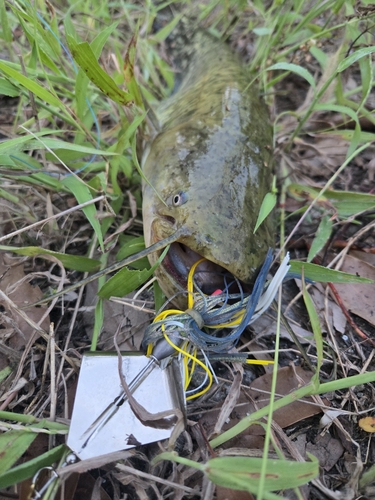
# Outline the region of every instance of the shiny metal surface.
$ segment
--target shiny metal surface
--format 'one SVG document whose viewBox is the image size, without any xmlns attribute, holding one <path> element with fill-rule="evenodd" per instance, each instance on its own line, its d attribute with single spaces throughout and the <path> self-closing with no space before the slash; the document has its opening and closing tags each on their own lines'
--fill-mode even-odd
<svg viewBox="0 0 375 500">
<path fill-rule="evenodd" d="M 131 448 L 135 446 L 169 438 L 173 429 L 157 429 L 145 426 L 135 416 L 127 402 L 121 405 L 106 424 L 101 427 L 87 443 L 87 429 L 119 395 L 122 390 L 118 372 L 118 360 L 117 353 L 106 353 L 87 353 L 83 357 L 67 444 L 77 455 L 81 459 L 85 459 L 124 449 Z M 142 383 L 133 393 L 138 402 L 142 405 L 151 413 L 156 413 L 176 408 L 184 409 L 184 396 L 182 386 L 182 367 L 176 359 L 163 370 L 156 366 Z M 148 358 L 139 353 L 129 352 L 123 354 L 122 368 L 125 379 L 129 383 L 144 369 L 149 362 Z"/>
</svg>

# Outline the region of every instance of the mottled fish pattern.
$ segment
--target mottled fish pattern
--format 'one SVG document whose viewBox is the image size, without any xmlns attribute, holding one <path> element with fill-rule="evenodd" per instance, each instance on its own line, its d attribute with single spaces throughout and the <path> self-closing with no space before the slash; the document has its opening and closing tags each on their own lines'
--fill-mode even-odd
<svg viewBox="0 0 375 500">
<path fill-rule="evenodd" d="M 272 176 L 271 160 L 272 144 L 272 132 L 266 107 L 256 87 L 249 87 L 250 78 L 242 64 L 228 46 L 200 30 L 191 38 L 192 56 L 178 90 L 160 105 L 157 114 L 162 129 L 149 146 L 143 164 L 144 173 L 164 202 L 160 200 L 153 190 L 145 183 L 143 187 L 143 216 L 146 247 L 167 236 L 182 226 L 187 230 L 179 242 L 198 254 L 219 265 L 245 283 L 251 283 L 268 250 L 274 240 L 274 230 L 271 216 L 260 227 L 254 235 L 253 231 L 264 195 L 271 190 Z M 180 276 L 172 271 L 167 259 L 165 265 L 161 265 L 156 273 L 162 289 L 169 297 L 185 288 Z M 152 264 L 158 256 L 154 254 L 149 257 Z"/>
</svg>

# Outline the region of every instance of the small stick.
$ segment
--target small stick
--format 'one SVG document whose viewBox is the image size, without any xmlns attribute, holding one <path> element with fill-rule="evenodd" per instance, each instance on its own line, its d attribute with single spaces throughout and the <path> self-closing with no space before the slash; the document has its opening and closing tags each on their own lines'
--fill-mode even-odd
<svg viewBox="0 0 375 500">
<path fill-rule="evenodd" d="M 186 236 L 187 234 L 186 229 L 182 227 L 178 229 L 171 235 L 155 243 L 149 247 L 120 261 L 113 264 L 74 284 L 54 294 L 44 298 L 34 303 L 27 305 L 24 309 L 31 307 L 38 306 L 64 295 L 67 293 L 72 291 L 79 287 L 84 286 L 103 276 L 120 269 L 126 265 L 133 263 L 133 262 L 149 255 L 150 253 L 161 250 L 177 240 L 182 236 Z"/>
<path fill-rule="evenodd" d="M 106 197 L 102 195 L 98 197 L 81 204 L 75 206 L 71 208 L 59 213 L 32 224 L 8 234 L 0 237 L 0 242 L 12 238 L 17 235 L 29 230 L 40 225 L 42 225 L 50 221 L 61 217 L 70 214 L 70 213 L 92 204 L 102 200 Z"/>
<path fill-rule="evenodd" d="M 50 409 L 50 418 L 53 422 L 56 417 L 56 405 L 57 401 L 56 382 L 56 367 L 55 344 L 55 340 L 54 323 L 51 323 L 50 326 L 50 396 L 51 400 Z M 49 438 L 49 447 L 52 448 L 55 444 L 55 438 L 51 435 Z"/>
</svg>

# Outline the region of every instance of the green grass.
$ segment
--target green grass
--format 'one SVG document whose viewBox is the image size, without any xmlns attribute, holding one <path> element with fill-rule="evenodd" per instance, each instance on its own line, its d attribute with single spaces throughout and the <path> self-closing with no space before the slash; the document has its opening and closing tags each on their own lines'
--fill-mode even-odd
<svg viewBox="0 0 375 500">
<path fill-rule="evenodd" d="M 375 194 L 332 189 L 344 171 L 369 148 L 375 137 L 372 131 L 362 131 L 361 124 L 366 120 L 374 126 L 375 120 L 367 105 L 374 86 L 373 41 L 374 13 L 370 10 L 359 18 L 351 0 L 334 0 L 309 3 L 303 0 L 270 2 L 256 1 L 165 2 L 159 6 L 150 0 L 136 4 L 124 2 L 66 1 L 50 7 L 44 2 L 9 2 L 0 0 L 0 95 L 17 98 L 14 116 L 6 138 L 0 144 L 1 177 L 0 202 L 6 201 L 14 235 L 0 238 L 1 249 L 28 256 L 53 255 L 65 268 L 85 272 L 106 266 L 109 253 L 118 242 L 120 260 L 143 248 L 142 242 L 119 235 L 111 236 L 114 231 L 138 216 L 141 204 L 140 184 L 143 176 L 138 160 L 143 138 L 149 131 L 156 105 L 173 90 L 174 75 L 161 50 L 163 42 L 176 25 L 177 17 L 154 32 L 153 24 L 168 4 L 185 13 L 198 12 L 199 23 L 215 36 L 230 40 L 237 46 L 244 37 L 252 44 L 249 83 L 257 82 L 272 112 L 278 165 L 280 201 L 292 197 L 303 205 L 300 213 L 288 214 L 282 202 L 279 211 L 281 246 L 294 235 L 287 228 L 288 216 L 301 223 L 313 214 L 321 223 L 308 257 L 310 263 L 330 238 L 335 225 L 375 208 Z M 265 458 L 252 466 L 260 468 L 256 480 L 233 475 L 228 478 L 219 471 L 232 465 L 229 457 L 202 465 L 170 454 L 163 457 L 198 468 L 216 483 L 236 489 L 246 489 L 261 498 L 281 498 L 273 492 L 286 488 L 288 475 L 305 477 L 295 487 L 317 476 L 317 465 L 313 458 L 300 473 L 299 462 L 288 462 L 286 472 L 266 457 L 271 441 L 271 418 L 274 410 L 305 396 L 346 389 L 375 381 L 375 373 L 371 371 L 325 383 L 318 381 L 323 354 L 323 343 L 319 320 L 306 288 L 303 295 L 312 326 L 317 353 L 317 371 L 310 384 L 280 399 L 275 399 L 277 370 L 274 375 L 271 403 L 212 440 L 210 445 L 215 449 L 267 415 Z M 340 117 L 340 128 L 330 127 L 327 123 L 313 132 L 318 139 L 333 134 L 347 142 L 346 157 L 339 167 L 319 188 L 290 180 L 293 150 L 307 134 L 314 119 L 319 115 Z M 0 459 L 0 469 L 9 469 L 0 478 L 0 487 L 11 485 L 33 475 L 40 467 L 60 459 L 64 454 L 60 446 L 37 458 L 27 467 L 14 466 L 40 432 L 66 432 L 66 427 L 57 428 L 26 415 L 0 413 L 5 429 L 11 420 L 19 422 L 16 427 L 2 434 L 0 445 L 3 450 L 12 445 L 13 452 Z M 62 238 L 48 225 L 39 226 L 37 239 L 29 226 L 44 218 L 37 206 L 36 190 L 44 199 L 52 198 L 64 214 L 73 203 L 82 204 L 81 223 L 86 224 L 84 236 L 93 243 L 85 256 L 77 255 L 77 247 L 66 229 Z M 101 279 L 94 331 L 99 334 L 102 324 L 102 300 L 113 294 L 113 289 L 127 277 L 126 293 L 148 279 L 152 269 L 125 270 L 106 283 Z M 290 74 L 304 84 L 305 102 L 296 108 L 277 111 L 277 97 Z M 12 380 L 15 371 L 5 368 L 3 380 Z M 100 262 L 91 255 L 95 246 L 103 253 Z M 138 212 L 133 216 L 128 191 L 137 205 Z M 320 270 L 322 281 L 332 280 L 333 275 Z M 354 86 L 346 87 L 347 75 L 353 75 Z M 275 191 L 269 194 L 270 209 L 275 203 Z M 271 481 L 268 476 L 277 470 L 281 477 Z M 46 237 L 44 246 L 37 241 L 41 234 Z M 129 234 L 140 236 L 142 232 L 138 229 Z M 276 344 L 276 366 L 279 351 Z M 361 3 L 370 7 L 372 1 Z"/>
</svg>

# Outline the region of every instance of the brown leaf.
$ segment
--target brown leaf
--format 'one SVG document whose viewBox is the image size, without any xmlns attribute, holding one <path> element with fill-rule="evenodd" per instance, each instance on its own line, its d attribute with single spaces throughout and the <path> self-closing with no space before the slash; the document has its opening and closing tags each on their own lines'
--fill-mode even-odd
<svg viewBox="0 0 375 500">
<path fill-rule="evenodd" d="M 227 430 L 231 428 L 246 416 L 263 407 L 269 404 L 269 392 L 271 391 L 272 373 L 268 373 L 253 381 L 250 385 L 248 389 L 243 391 L 238 402 L 234 408 L 229 420 L 223 425 L 223 430 Z M 321 412 L 321 408 L 316 405 L 308 404 L 313 402 L 312 398 L 303 398 L 303 400 L 294 402 L 274 412 L 273 418 L 278 425 L 283 428 L 287 427 Z M 309 383 L 313 374 L 304 370 L 300 367 L 288 367 L 279 368 L 276 392 L 280 396 L 288 394 L 302 385 Z M 251 440 L 247 442 L 248 438 L 264 435 L 264 428 L 258 425 L 252 425 L 240 436 L 238 440 L 232 440 L 227 443 L 228 446 L 254 447 L 261 446 L 262 442 L 258 441 L 256 443 Z M 205 428 L 209 436 L 212 432 L 217 420 L 221 405 L 218 408 L 210 412 L 206 412 L 201 421 Z"/>
<path fill-rule="evenodd" d="M 101 486 L 102 478 L 98 477 L 96 481 L 93 476 L 89 473 L 85 473 L 80 475 L 78 483 L 73 500 L 80 500 L 84 499 L 91 500 L 110 500 L 110 497 Z"/>
<path fill-rule="evenodd" d="M 261 315 L 252 325 L 255 331 L 264 338 L 266 336 L 270 336 L 274 337 L 276 334 L 276 319 L 266 314 Z M 293 330 L 301 344 L 306 344 L 311 343 L 312 333 L 298 325 L 289 318 L 287 318 Z M 283 325 L 281 323 L 280 328 L 280 337 L 293 341 L 291 336 Z M 272 365 L 271 370 L 272 372 Z"/>
<path fill-rule="evenodd" d="M 360 283 L 342 284 L 337 283 L 335 286 L 343 303 L 348 310 L 350 312 L 364 319 L 375 326 L 375 304 L 374 300 L 375 292 L 375 284 L 364 284 Z M 375 266 L 373 266 L 364 261 L 350 255 L 347 255 L 341 268 L 341 271 L 357 275 L 375 280 Z"/>
<path fill-rule="evenodd" d="M 127 459 L 134 455 L 134 450 L 124 450 L 115 452 L 84 460 L 66 466 L 60 467 L 57 471 L 60 477 L 66 477 L 73 473 L 77 473 L 81 474 L 95 468 L 99 468 L 104 466 L 109 463 Z"/>
<path fill-rule="evenodd" d="M 66 479 L 63 483 L 63 488 L 64 496 L 62 496 L 62 492 L 60 488 L 56 496 L 56 498 L 58 498 L 62 500 L 70 500 L 74 498 L 75 492 L 76 491 L 80 476 L 78 473 L 71 473 Z"/>
<path fill-rule="evenodd" d="M 100 348 L 106 351 L 114 349 L 114 337 L 117 332 L 117 339 L 119 346 L 122 351 L 127 351 L 140 350 L 142 340 L 145 326 L 150 323 L 151 315 L 147 312 L 136 309 L 125 303 L 114 302 L 106 300 L 103 305 L 104 319 L 99 342 Z M 88 332 L 89 336 L 92 335 L 93 327 L 95 319 L 93 311 L 97 300 L 97 283 L 89 283 L 86 288 L 84 320 L 85 326 Z M 134 296 L 135 292 L 126 296 L 130 298 Z"/>
<path fill-rule="evenodd" d="M 244 370 L 242 365 L 236 362 L 235 367 L 237 371 L 234 376 L 234 379 L 228 394 L 221 408 L 219 416 L 218 416 L 214 431 L 214 434 L 217 435 L 221 432 L 222 427 L 232 411 L 240 396 L 241 384 Z"/>
<path fill-rule="evenodd" d="M 305 398 L 301 401 L 296 401 L 274 412 L 273 417 L 276 422 L 283 428 L 287 427 L 321 412 L 320 407 L 307 403 L 314 401 L 310 398 Z M 309 383 L 313 375 L 311 372 L 303 370 L 301 367 L 288 367 L 279 368 L 276 387 L 276 393 L 280 395 L 286 395 L 305 384 Z M 253 381 L 250 385 L 250 391 L 246 392 L 253 400 L 259 409 L 269 404 L 269 395 L 265 393 L 271 391 L 272 374 L 266 374 Z"/>
<path fill-rule="evenodd" d="M 350 255 L 369 264 L 373 266 L 375 266 L 375 253 L 366 252 L 366 251 L 355 250 L 351 250 L 348 255 Z"/>
<path fill-rule="evenodd" d="M 321 176 L 322 172 L 326 175 L 340 166 L 345 159 L 348 147 L 348 141 L 342 139 L 338 136 L 334 134 L 330 135 L 318 135 L 311 137 L 310 143 L 301 139 L 295 140 L 296 146 L 292 154 L 297 156 L 298 162 L 301 166 L 304 174 L 312 177 L 317 176 Z"/>
<path fill-rule="evenodd" d="M 39 287 L 33 286 L 25 279 L 25 275 L 22 264 L 19 264 L 19 259 L 15 260 L 4 254 L 0 255 L 0 290 L 17 306 L 21 308 L 42 298 L 42 293 Z M 0 321 L 4 328 L 11 328 L 13 331 L 8 341 L 8 345 L 15 350 L 19 350 L 24 347 L 35 332 L 34 328 L 18 314 L 16 310 L 10 307 L 6 301 L 0 300 L 0 305 L 5 309 Z M 46 307 L 34 307 L 27 309 L 26 313 L 29 319 L 35 323 L 39 323 L 46 310 Z M 49 318 L 47 317 L 42 321 L 41 328 L 48 331 L 49 327 Z"/>
<path fill-rule="evenodd" d="M 331 437 L 329 433 L 323 435 L 325 436 L 318 435 L 318 436 L 314 443 L 308 443 L 306 447 L 306 451 L 314 455 L 319 461 L 320 466 L 324 468 L 328 472 L 337 462 L 342 455 L 344 451 L 344 447 L 339 440 Z"/>
<path fill-rule="evenodd" d="M 327 332 L 327 328 L 326 321 L 329 321 L 330 328 L 334 328 L 343 334 L 346 326 L 346 318 L 340 307 L 330 298 L 327 305 L 328 313 L 326 316 L 325 287 L 320 283 L 316 283 L 310 287 L 309 292 L 313 300 L 315 307 L 320 319 L 320 324 L 323 332 Z M 301 284 L 302 284 L 301 280 L 297 279 L 295 281 L 298 287 L 302 290 Z"/>
</svg>

